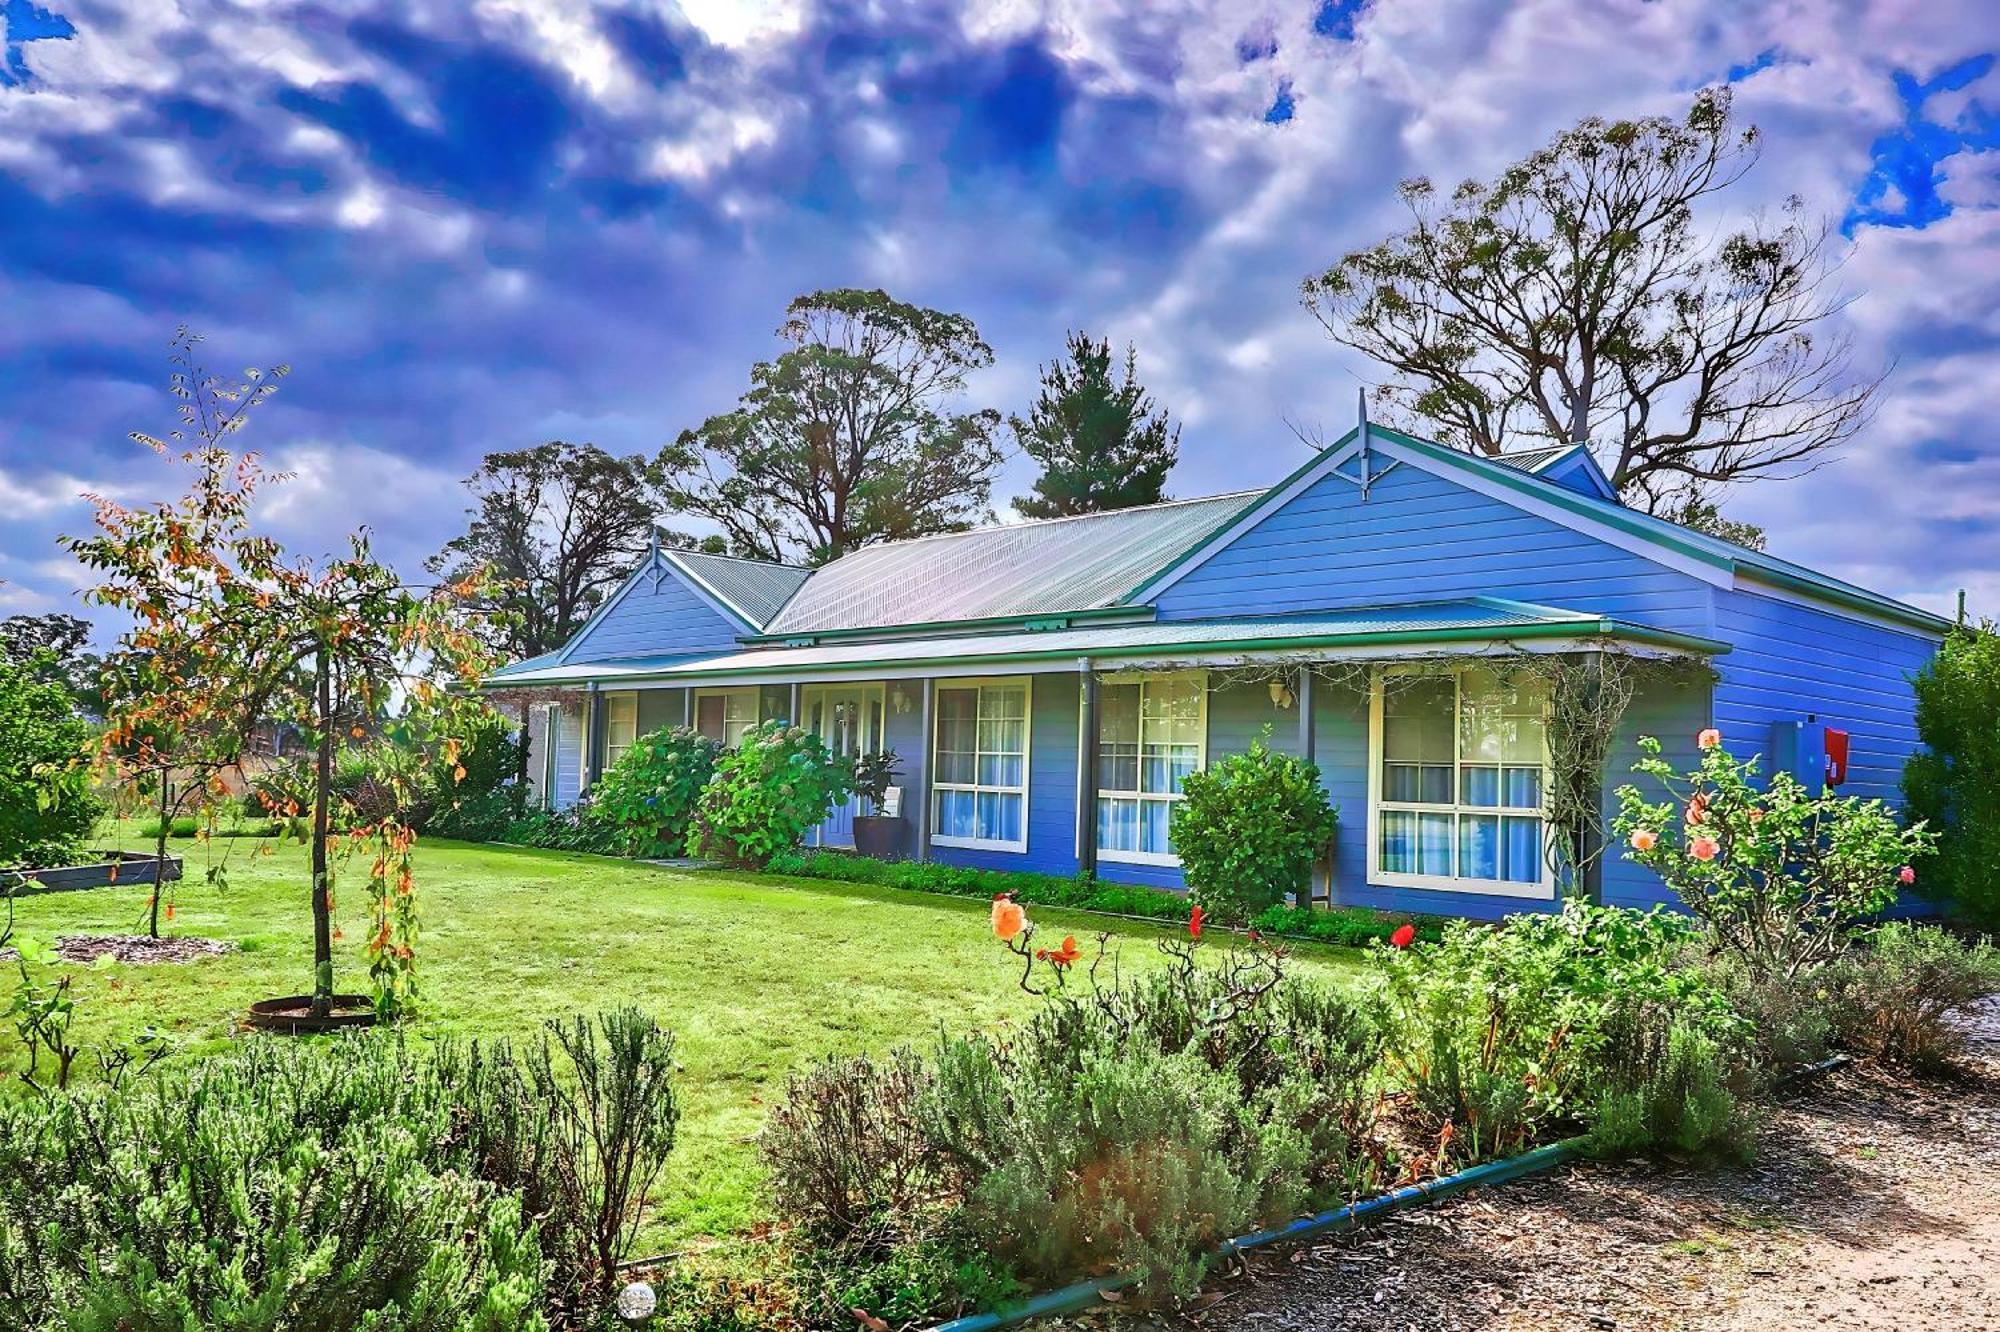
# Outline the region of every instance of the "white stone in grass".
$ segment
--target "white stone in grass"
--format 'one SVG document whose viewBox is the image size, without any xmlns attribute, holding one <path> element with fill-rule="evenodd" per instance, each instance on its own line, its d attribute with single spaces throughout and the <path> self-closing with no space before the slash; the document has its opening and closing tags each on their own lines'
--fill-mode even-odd
<svg viewBox="0 0 2000 1332">
<path fill-rule="evenodd" d="M 655 1312 L 657 1305 L 657 1297 L 653 1288 L 645 1281 L 634 1281 L 625 1286 L 619 1293 L 616 1303 L 616 1313 L 621 1320 L 636 1325 L 650 1318 Z"/>
</svg>

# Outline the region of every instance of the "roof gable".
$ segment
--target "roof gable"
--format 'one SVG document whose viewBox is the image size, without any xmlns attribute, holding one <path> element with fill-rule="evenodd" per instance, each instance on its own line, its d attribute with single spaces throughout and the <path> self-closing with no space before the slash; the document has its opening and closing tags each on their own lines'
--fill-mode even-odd
<svg viewBox="0 0 2000 1332">
<path fill-rule="evenodd" d="M 694 551 L 665 549 L 659 553 L 683 576 L 705 592 L 742 623 L 747 632 L 760 631 L 809 578 L 813 570 L 801 567 Z"/>
<path fill-rule="evenodd" d="M 1008 524 L 864 547 L 813 572 L 764 628 L 766 637 L 795 637 L 1109 611 L 1127 603 L 1132 589 L 1258 499 L 1261 492 L 1250 491 L 1065 518 Z"/>
<path fill-rule="evenodd" d="M 1618 501 L 1618 493 L 1586 444 L 1569 444 L 1497 455 L 1495 460 L 1576 492 L 1612 502 Z"/>
<path fill-rule="evenodd" d="M 1738 575 L 1779 586 L 1830 604 L 1861 611 L 1938 634 L 1950 628 L 1949 620 L 1818 572 L 1628 508 L 1590 486 L 1554 485 L 1547 476 L 1495 459 L 1456 450 L 1385 427 L 1365 423 L 1353 429 L 1135 589 L 1130 600 L 1156 601 L 1166 590 L 1326 476 L 1339 475 L 1365 490 L 1392 468 L 1407 463 L 1459 481 L 1470 488 L 1718 586 L 1733 586 Z M 1546 469 L 1565 465 L 1561 454 L 1536 460 Z"/>
<path fill-rule="evenodd" d="M 654 548 L 559 652 L 556 659 L 563 663 L 610 660 L 652 653 L 698 653 L 732 649 L 740 637 L 754 630 L 739 613 L 717 598 L 663 552 Z"/>
</svg>

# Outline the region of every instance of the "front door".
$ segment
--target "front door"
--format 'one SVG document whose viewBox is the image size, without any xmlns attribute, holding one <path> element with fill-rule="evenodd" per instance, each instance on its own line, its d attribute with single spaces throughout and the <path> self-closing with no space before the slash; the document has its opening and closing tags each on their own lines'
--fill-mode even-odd
<svg viewBox="0 0 2000 1332">
<path fill-rule="evenodd" d="M 802 692 L 803 724 L 819 736 L 832 753 L 851 759 L 879 750 L 882 743 L 885 690 L 881 684 L 806 686 Z M 859 798 L 851 796 L 820 825 L 815 834 L 815 845 L 835 847 L 853 847 L 853 821 Z"/>
</svg>

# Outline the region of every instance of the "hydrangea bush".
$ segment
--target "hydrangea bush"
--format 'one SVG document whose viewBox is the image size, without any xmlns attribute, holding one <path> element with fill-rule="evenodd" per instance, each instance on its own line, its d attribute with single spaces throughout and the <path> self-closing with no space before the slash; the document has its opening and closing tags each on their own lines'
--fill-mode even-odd
<svg viewBox="0 0 2000 1332">
<path fill-rule="evenodd" d="M 592 819 L 616 830 L 622 853 L 635 856 L 678 856 L 686 850 L 691 821 L 702 791 L 713 774 L 723 746 L 689 728 L 676 726 L 653 730 L 633 743 L 592 787 Z"/>
<path fill-rule="evenodd" d="M 690 853 L 762 868 L 773 856 L 798 846 L 806 831 L 826 818 L 852 791 L 852 762 L 831 752 L 817 735 L 804 728 L 772 720 L 746 731 L 738 748 L 718 758 L 713 777 L 701 791 L 688 841 Z"/>
<path fill-rule="evenodd" d="M 1633 770 L 1655 779 L 1668 798 L 1649 801 L 1636 785 L 1620 786 L 1615 832 L 1626 842 L 1625 858 L 1652 869 L 1709 930 L 1713 946 L 1735 953 L 1757 971 L 1789 979 L 1834 957 L 1855 924 L 1890 907 L 1901 887 L 1916 882 L 1912 866 L 1936 841 L 1922 823 L 1904 828 L 1883 801 L 1811 794 L 1789 773 L 1777 773 L 1760 786 L 1758 759 L 1739 760 L 1722 745 L 1720 732 L 1710 728 L 1699 735 L 1700 766 L 1682 775 L 1663 759 L 1657 738 L 1641 738 L 1642 757 Z"/>
</svg>

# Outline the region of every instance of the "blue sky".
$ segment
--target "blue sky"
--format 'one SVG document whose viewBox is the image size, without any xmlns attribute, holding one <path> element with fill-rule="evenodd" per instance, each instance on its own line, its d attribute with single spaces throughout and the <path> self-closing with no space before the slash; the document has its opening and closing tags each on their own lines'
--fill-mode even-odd
<svg viewBox="0 0 2000 1332">
<path fill-rule="evenodd" d="M 1742 490 L 1731 509 L 1771 527 L 1774 551 L 1939 609 L 1968 586 L 1978 608 L 2000 610 L 2000 89 L 1985 3 L 1696 3 L 1692 0 L 1288 0 L 1284 3 L 729 4 L 721 0 L 304 4 L 275 0 L 0 0 L 0 612 L 74 607 L 77 575 L 53 540 L 89 523 L 79 492 L 157 493 L 162 467 L 125 435 L 172 425 L 162 353 L 177 323 L 200 328 L 218 367 L 291 362 L 294 373 L 247 438 L 296 475 L 263 516 L 300 548 L 327 549 L 358 522 L 410 569 L 459 527 L 461 478 L 485 451 L 560 437 L 644 452 L 734 400 L 791 295 L 822 285 L 867 285 L 973 317 L 999 357 L 970 387 L 973 404 L 1018 410 L 1071 327 L 1137 344 L 1143 376 L 1185 428 L 1172 493 L 1190 495 L 1277 479 L 1303 456 L 1287 422 L 1338 434 L 1374 369 L 1331 344 L 1298 305 L 1299 279 L 1399 224 L 1398 178 L 1485 176 L 1581 116 L 1673 112 L 1703 83 L 1733 82 L 1742 116 L 1765 130 L 1764 159 L 1715 227 L 1799 195 L 1850 243 L 1842 328 L 1862 366 L 1894 367 L 1878 420 L 1843 458 L 1802 480 Z M 1001 478 L 1002 501 L 1029 481 L 1018 459 Z"/>
</svg>

